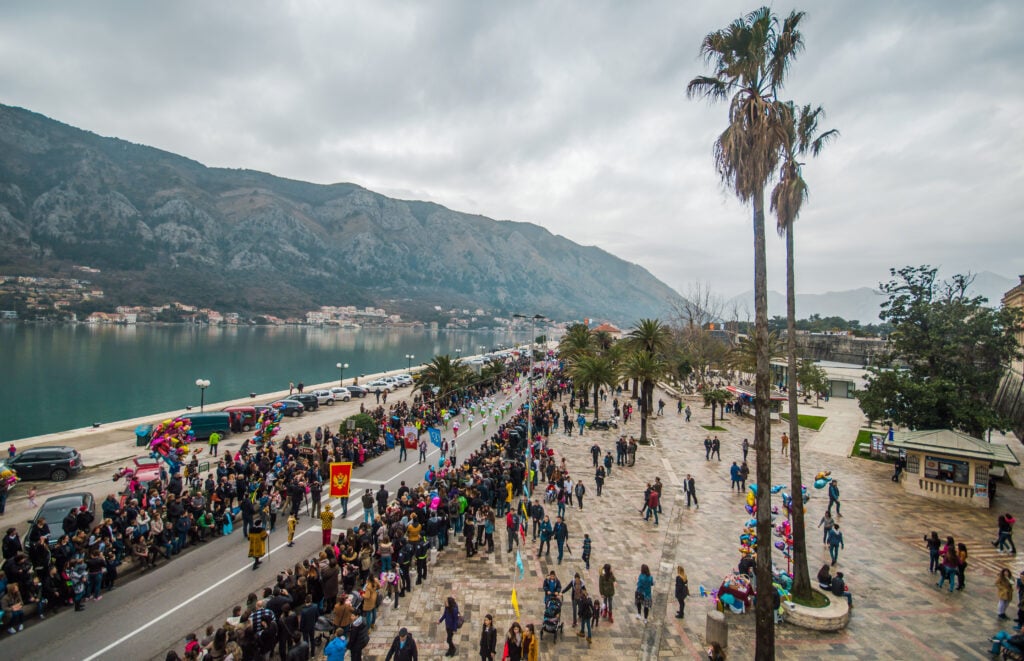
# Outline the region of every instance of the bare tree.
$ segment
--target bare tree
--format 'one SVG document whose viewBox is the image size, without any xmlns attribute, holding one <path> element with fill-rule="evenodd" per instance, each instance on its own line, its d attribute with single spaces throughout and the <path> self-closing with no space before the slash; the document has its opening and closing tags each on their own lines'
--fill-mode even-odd
<svg viewBox="0 0 1024 661">
<path fill-rule="evenodd" d="M 720 320 L 725 306 L 724 301 L 720 295 L 712 291 L 710 284 L 705 281 L 697 280 L 690 284 L 681 300 L 672 303 L 672 321 L 677 325 L 683 327 L 695 326 L 701 328 L 706 328 L 709 324 Z"/>
</svg>

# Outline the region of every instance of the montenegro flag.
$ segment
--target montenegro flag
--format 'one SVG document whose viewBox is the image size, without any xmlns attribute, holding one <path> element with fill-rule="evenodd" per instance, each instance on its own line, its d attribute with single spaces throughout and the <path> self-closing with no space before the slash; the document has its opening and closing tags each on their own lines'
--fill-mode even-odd
<svg viewBox="0 0 1024 661">
<path fill-rule="evenodd" d="M 338 462 L 334 463 L 330 463 L 330 486 L 329 497 L 349 497 L 350 493 L 350 484 L 353 464 L 350 462 Z"/>
</svg>

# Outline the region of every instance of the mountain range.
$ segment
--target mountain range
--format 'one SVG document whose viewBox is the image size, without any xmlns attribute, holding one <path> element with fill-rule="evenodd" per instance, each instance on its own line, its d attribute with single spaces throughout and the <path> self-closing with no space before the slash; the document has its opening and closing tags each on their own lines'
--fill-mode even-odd
<svg viewBox="0 0 1024 661">
<path fill-rule="evenodd" d="M 815 314 L 825 317 L 837 316 L 849 320 L 857 320 L 864 324 L 879 323 L 880 304 L 888 298 L 881 291 L 865 287 L 855 289 L 817 294 L 796 294 L 796 315 L 799 320 Z M 1020 282 L 989 271 L 982 271 L 975 274 L 969 292 L 986 297 L 990 306 L 998 306 L 1004 293 Z M 753 318 L 754 294 L 751 290 L 725 301 L 723 317 L 729 320 L 734 309 L 739 310 L 739 319 Z M 768 295 L 769 316 L 786 316 L 786 294 L 769 290 Z M 940 268 L 939 279 L 953 274 L 944 273 Z"/>
<path fill-rule="evenodd" d="M 591 317 L 629 326 L 640 317 L 664 315 L 680 295 L 642 268 L 596 247 L 582 246 L 532 223 L 495 220 L 451 210 L 434 203 L 393 199 L 350 183 L 323 185 L 285 179 L 257 171 L 216 168 L 158 149 L 97 135 L 20 108 L 0 105 L 0 239 L 8 249 L 0 252 L 0 274 L 59 275 L 80 264 L 101 270 L 89 278 L 106 292 L 106 304 L 158 304 L 174 300 L 229 311 L 289 315 L 324 305 L 377 305 L 414 314 L 440 307 L 483 307 L 493 311 L 539 313 L 558 319 Z"/>
</svg>

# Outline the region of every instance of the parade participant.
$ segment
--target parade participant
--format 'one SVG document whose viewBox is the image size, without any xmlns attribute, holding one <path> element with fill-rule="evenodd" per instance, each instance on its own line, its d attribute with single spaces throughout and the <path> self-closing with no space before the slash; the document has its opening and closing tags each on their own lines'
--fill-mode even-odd
<svg viewBox="0 0 1024 661">
<path fill-rule="evenodd" d="M 263 528 L 263 524 L 261 519 L 256 519 L 250 528 L 248 537 L 249 541 L 249 548 L 248 557 L 254 558 L 253 570 L 257 569 L 261 563 L 261 558 L 267 554 L 267 542 L 269 535 Z"/>
</svg>

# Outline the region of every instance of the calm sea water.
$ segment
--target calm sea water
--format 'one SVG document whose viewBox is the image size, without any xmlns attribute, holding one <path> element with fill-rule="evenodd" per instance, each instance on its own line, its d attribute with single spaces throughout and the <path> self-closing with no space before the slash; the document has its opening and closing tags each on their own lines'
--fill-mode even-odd
<svg viewBox="0 0 1024 661">
<path fill-rule="evenodd" d="M 199 378 L 209 379 L 206 402 L 223 401 L 287 388 L 289 382 L 313 384 L 339 379 L 338 362 L 350 364 L 344 375 L 347 383 L 356 375 L 407 368 L 406 354 L 414 355 L 413 366 L 444 353 L 470 355 L 499 346 L 528 341 L 528 333 L 389 330 L 280 327 L 116 326 L 0 324 L 0 398 L 7 412 L 0 421 L 0 441 L 4 441 L 141 416 L 199 404 L 200 393 L 194 382 Z"/>
</svg>

